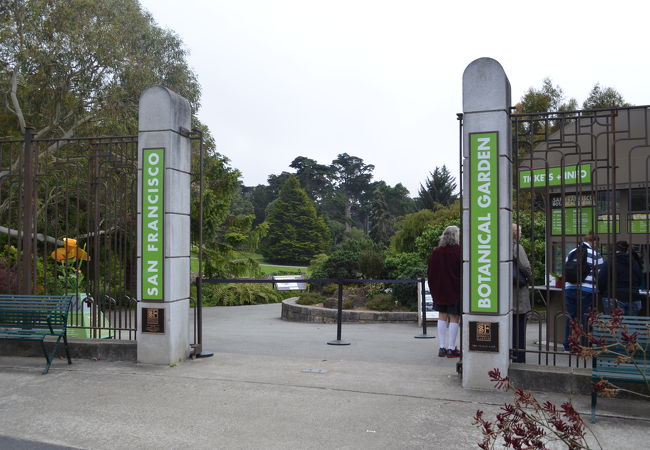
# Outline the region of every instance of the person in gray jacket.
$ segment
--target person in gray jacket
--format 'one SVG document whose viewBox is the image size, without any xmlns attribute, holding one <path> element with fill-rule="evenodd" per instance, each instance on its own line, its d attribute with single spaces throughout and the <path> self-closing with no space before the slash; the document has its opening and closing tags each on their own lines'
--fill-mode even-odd
<svg viewBox="0 0 650 450">
<path fill-rule="evenodd" d="M 526 348 L 526 328 L 527 314 L 531 309 L 529 288 L 528 283 L 524 286 L 519 286 L 513 285 L 513 293 L 511 305 L 513 312 L 512 334 L 513 356 L 513 362 L 520 363 L 525 363 L 525 351 L 522 350 Z M 517 262 L 518 269 L 526 276 L 528 280 L 532 280 L 533 273 L 529 260 L 523 246 L 519 243 L 521 236 L 521 227 L 516 224 L 512 224 L 513 248 L 513 257 Z"/>
</svg>

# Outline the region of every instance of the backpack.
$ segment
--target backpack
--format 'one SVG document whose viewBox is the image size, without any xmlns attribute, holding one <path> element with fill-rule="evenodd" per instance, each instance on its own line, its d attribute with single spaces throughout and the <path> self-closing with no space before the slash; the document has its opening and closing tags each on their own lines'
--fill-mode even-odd
<svg viewBox="0 0 650 450">
<path fill-rule="evenodd" d="M 568 260 L 565 265 L 565 280 L 570 283 L 575 284 L 583 282 L 593 268 L 587 262 L 588 251 L 589 249 L 584 243 L 575 249 Z"/>
</svg>

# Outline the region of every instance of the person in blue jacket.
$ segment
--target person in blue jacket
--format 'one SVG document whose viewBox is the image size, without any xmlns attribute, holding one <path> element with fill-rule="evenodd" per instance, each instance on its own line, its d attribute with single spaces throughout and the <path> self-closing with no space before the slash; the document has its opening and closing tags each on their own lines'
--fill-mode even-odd
<svg viewBox="0 0 650 450">
<path fill-rule="evenodd" d="M 604 262 L 602 255 L 598 252 L 597 247 L 599 243 L 599 236 L 592 231 L 590 231 L 584 236 L 582 245 L 586 245 L 587 259 L 587 264 L 590 268 L 589 272 L 583 280 L 577 283 L 571 283 L 567 281 L 564 286 L 565 294 L 566 310 L 569 316 L 566 321 L 564 343 L 563 341 L 564 350 L 569 352 L 569 338 L 571 334 L 571 321 L 580 318 L 583 328 L 587 328 L 587 317 L 592 308 L 593 299 L 598 290 L 597 279 L 598 273 L 598 269 Z M 574 253 L 578 251 L 579 247 L 572 250 L 567 256 L 565 263 L 574 258 Z"/>
</svg>

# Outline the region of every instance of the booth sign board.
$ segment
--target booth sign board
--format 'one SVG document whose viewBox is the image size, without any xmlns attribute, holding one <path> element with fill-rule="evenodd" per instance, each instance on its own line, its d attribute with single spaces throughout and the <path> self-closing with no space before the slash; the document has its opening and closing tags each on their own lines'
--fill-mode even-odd
<svg viewBox="0 0 650 450">
<path fill-rule="evenodd" d="M 563 173 L 561 167 L 556 167 L 531 170 L 520 170 L 519 175 L 520 188 L 524 189 L 534 187 L 556 186 L 591 182 L 591 164 L 581 164 L 579 165 L 565 166 Z"/>
<path fill-rule="evenodd" d="M 306 282 L 292 281 L 286 281 L 284 282 L 278 282 L 274 283 L 276 290 L 280 291 L 307 290 Z M 274 276 L 273 279 L 278 281 L 283 280 L 292 280 L 303 279 L 304 277 L 300 275 L 289 275 L 287 276 Z"/>
</svg>

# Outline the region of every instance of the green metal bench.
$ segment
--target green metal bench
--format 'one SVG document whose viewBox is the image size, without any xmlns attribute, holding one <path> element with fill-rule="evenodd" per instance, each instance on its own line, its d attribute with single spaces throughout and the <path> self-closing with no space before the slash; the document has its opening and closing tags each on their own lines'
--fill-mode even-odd
<svg viewBox="0 0 650 450">
<path fill-rule="evenodd" d="M 606 326 L 611 316 L 601 315 L 593 325 L 592 334 L 595 339 L 604 343 L 608 350 L 592 358 L 592 387 L 591 422 L 595 424 L 596 418 L 595 413 L 598 394 L 594 388 L 595 383 L 602 380 L 613 381 L 618 381 L 647 384 L 650 374 L 650 365 L 649 361 L 650 353 L 650 317 L 640 316 L 622 316 L 622 323 L 620 328 L 616 330 L 615 335 L 610 332 Z M 640 346 L 632 355 L 632 360 L 619 360 L 620 355 L 629 355 L 622 342 L 622 331 L 628 334 L 637 333 L 637 342 Z"/>
<path fill-rule="evenodd" d="M 67 336 L 67 317 L 74 295 L 58 296 L 14 295 L 0 295 L 0 340 L 35 341 L 40 341 L 42 350 L 47 362 L 43 374 L 47 374 L 57 351 L 59 343 L 63 339 L 68 364 L 72 363 L 68 347 Z M 56 336 L 57 340 L 54 344 L 52 351 L 48 354 L 45 343 L 46 336 Z"/>
</svg>

